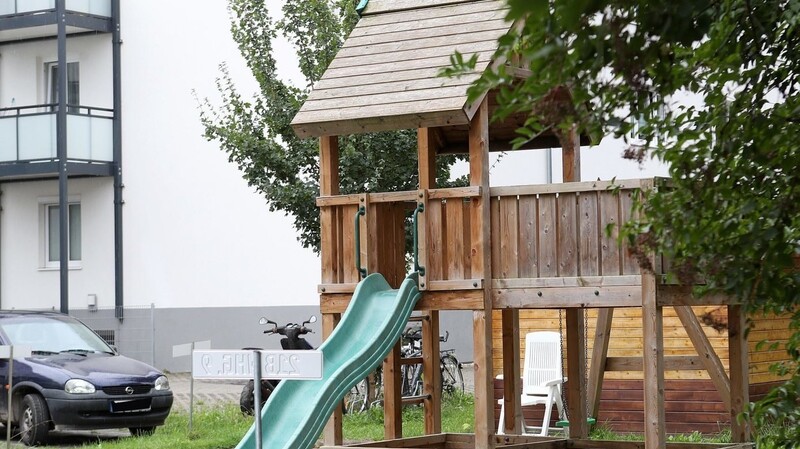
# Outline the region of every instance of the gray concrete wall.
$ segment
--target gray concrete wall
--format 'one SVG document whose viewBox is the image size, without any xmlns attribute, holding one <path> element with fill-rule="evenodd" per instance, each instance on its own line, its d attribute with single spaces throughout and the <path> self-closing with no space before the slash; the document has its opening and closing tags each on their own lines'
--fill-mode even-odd
<svg viewBox="0 0 800 449">
<path fill-rule="evenodd" d="M 314 315 L 321 318 L 318 306 L 283 306 L 279 307 L 181 308 L 151 309 L 147 307 L 125 309 L 125 318 L 121 323 L 114 318 L 113 308 L 94 311 L 81 310 L 70 313 L 96 331 L 113 331 L 115 338 L 114 344 L 122 354 L 152 364 L 157 368 L 175 372 L 186 372 L 192 370 L 189 357 L 172 358 L 172 346 L 199 341 L 211 340 L 211 349 L 236 349 L 244 347 L 261 347 L 267 349 L 280 349 L 280 337 L 263 334 L 265 327 L 258 324 L 259 318 L 263 316 L 280 324 L 303 321 Z M 440 314 L 440 334 L 450 333 L 448 342 L 440 344 L 442 349 L 455 349 L 460 362 L 472 361 L 472 313 L 468 311 L 445 311 Z M 315 333 L 307 335 L 307 339 L 315 348 L 321 343 L 321 319 L 311 326 Z"/>
</svg>

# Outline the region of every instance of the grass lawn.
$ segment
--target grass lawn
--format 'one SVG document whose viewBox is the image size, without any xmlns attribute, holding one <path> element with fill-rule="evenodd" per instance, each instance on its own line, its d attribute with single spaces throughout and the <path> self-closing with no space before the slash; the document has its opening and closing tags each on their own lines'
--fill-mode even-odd
<svg viewBox="0 0 800 449">
<path fill-rule="evenodd" d="M 85 445 L 86 448 L 119 449 L 137 449 L 143 447 L 162 449 L 183 449 L 189 447 L 196 449 L 229 449 L 234 447 L 253 423 L 252 417 L 245 417 L 240 413 L 238 405 L 202 407 L 195 410 L 192 433 L 188 433 L 188 413 L 181 411 L 172 412 L 164 425 L 153 436 L 124 438 L 114 441 L 104 441 Z M 364 413 L 345 415 L 343 421 L 343 434 L 347 443 L 380 440 L 384 437 L 383 408 L 375 407 Z M 474 398 L 470 395 L 456 395 L 443 400 L 442 425 L 443 433 L 472 433 L 474 426 Z M 403 434 L 408 437 L 422 435 L 424 431 L 424 414 L 421 406 L 409 406 L 403 410 Z M 672 442 L 688 442 L 725 443 L 730 441 L 730 432 L 723 432 L 716 436 L 709 436 L 696 433 L 685 435 L 673 435 L 668 438 Z M 601 424 L 592 433 L 591 438 L 599 440 L 632 440 L 641 441 L 643 437 L 639 434 L 621 434 L 613 432 Z"/>
</svg>

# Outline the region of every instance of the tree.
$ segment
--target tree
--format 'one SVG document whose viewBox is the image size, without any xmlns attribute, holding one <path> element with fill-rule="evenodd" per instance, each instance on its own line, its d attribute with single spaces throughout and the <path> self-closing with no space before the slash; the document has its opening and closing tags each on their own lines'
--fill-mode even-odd
<svg viewBox="0 0 800 449">
<path fill-rule="evenodd" d="M 604 135 L 623 137 L 627 143 L 626 156 L 640 160 L 653 156 L 670 164 L 671 183 L 650 193 L 642 204 L 643 218 L 625 230 L 640 250 L 658 250 L 674 260 L 678 279 L 691 284 L 699 275 L 707 281 L 701 293 L 722 292 L 739 298 L 750 313 L 792 313 L 792 338 L 782 343 L 792 360 L 773 369 L 792 377 L 751 410 L 757 425 L 777 424 L 767 438 L 780 447 L 800 447 L 800 372 L 797 367 L 800 355 L 800 266 L 797 262 L 800 244 L 800 74 L 800 0 L 508 0 L 509 18 L 523 23 L 500 40 L 499 57 L 521 56 L 530 75 L 521 81 L 502 65 L 484 75 L 470 88 L 472 99 L 491 88 L 501 89 L 499 115 L 523 111 L 531 114 L 516 143 L 521 145 L 547 128 L 559 132 L 576 126 L 596 142 Z M 455 54 L 450 75 L 474 66 L 474 60 Z"/>
<path fill-rule="evenodd" d="M 200 103 L 200 117 L 208 140 L 217 142 L 242 172 L 245 180 L 265 197 L 271 211 L 279 210 L 293 217 L 301 245 L 319 251 L 319 213 L 314 200 L 319 194 L 318 140 L 314 139 L 299 139 L 289 125 L 307 96 L 313 83 L 320 78 L 358 19 L 355 9 L 357 0 L 286 0 L 282 10 L 283 16 L 278 22 L 271 18 L 266 2 L 262 0 L 229 0 L 232 35 L 261 89 L 252 100 L 238 92 L 225 64 L 221 65 L 221 75 L 216 82 L 222 101 L 221 106 L 214 106 L 206 99 Z M 386 133 L 374 133 L 340 137 L 340 186 L 342 194 L 378 191 L 415 190 L 418 184 L 415 129 Z M 303 86 L 299 87 L 278 78 L 273 44 L 280 34 L 288 39 L 297 51 L 299 68 L 304 77 Z M 437 158 L 437 182 L 443 186 L 463 184 L 463 180 L 451 181 L 449 168 L 456 159 L 452 155 Z"/>
</svg>

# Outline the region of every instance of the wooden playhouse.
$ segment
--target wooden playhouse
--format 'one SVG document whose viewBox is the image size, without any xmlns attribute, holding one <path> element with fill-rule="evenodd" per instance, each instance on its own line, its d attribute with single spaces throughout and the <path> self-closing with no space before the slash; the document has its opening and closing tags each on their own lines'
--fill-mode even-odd
<svg viewBox="0 0 800 449">
<path fill-rule="evenodd" d="M 425 392 L 425 437 L 403 439 L 398 375 L 401 362 L 398 344 L 384 362 L 386 441 L 361 446 L 421 448 L 489 448 L 497 446 L 550 448 L 635 447 L 635 443 L 588 442 L 588 415 L 615 425 L 638 421 L 638 430 L 644 432 L 647 449 L 667 447 L 665 432 L 671 423 L 698 424 L 700 415 L 684 402 L 705 406 L 714 399 L 717 419 L 731 426 L 733 442 L 749 441 L 749 428 L 735 419 L 749 401 L 751 382 L 766 383 L 764 364 L 775 354 L 755 352 L 744 335 L 745 318 L 740 307 L 723 297 L 693 298 L 690 287 L 664 283 L 668 265 L 656 254 L 645 255 L 655 270 L 643 272 L 626 247 L 604 229 L 629 219 L 635 195 L 659 185 L 654 179 L 581 182 L 580 137 L 574 133 L 562 144 L 551 134 L 531 142 L 525 149 L 561 147 L 564 184 L 490 187 L 489 152 L 508 150 L 524 115 L 490 123 L 496 96 L 490 91 L 473 104 L 467 104 L 466 89 L 484 69 L 507 61 L 493 59 L 498 39 L 513 25 L 505 21 L 505 1 L 486 0 L 371 0 L 357 25 L 292 123 L 298 136 L 320 138 L 320 193 L 322 280 L 319 290 L 325 336 L 336 326 L 360 278 L 356 260 L 369 272 L 381 272 L 396 288 L 406 273 L 404 224 L 409 211 L 421 206 L 419 260 L 425 270 L 418 284 L 423 296 L 416 308 L 422 312 Z M 495 374 L 520 372 L 520 341 L 527 331 L 539 328 L 556 329 L 561 316 L 566 349 L 566 404 L 571 420 L 567 438 L 497 435 Z M 339 195 L 338 135 L 398 129 L 418 129 L 419 190 Z M 441 435 L 441 399 L 438 392 L 439 312 L 446 310 L 470 310 L 473 314 L 475 393 L 475 435 Z M 435 157 L 447 153 L 469 154 L 470 187 L 442 189 L 435 186 Z M 520 433 L 520 381 L 517 375 L 504 377 L 496 397 L 504 397 L 508 433 Z M 454 80 L 436 76 L 455 51 L 479 57 L 475 74 Z M 697 313 L 713 310 L 725 315 L 728 327 L 721 335 L 699 322 Z M 326 447 L 342 445 L 341 414 L 335 412 L 324 434 Z M 749 357 L 760 361 L 748 378 Z M 508 67 L 524 78 L 525 69 Z"/>
</svg>

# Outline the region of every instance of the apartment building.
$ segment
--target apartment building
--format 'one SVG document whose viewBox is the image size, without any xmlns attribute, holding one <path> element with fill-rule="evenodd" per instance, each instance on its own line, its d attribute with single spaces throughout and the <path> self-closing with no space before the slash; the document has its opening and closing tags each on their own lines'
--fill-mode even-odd
<svg viewBox="0 0 800 449">
<path fill-rule="evenodd" d="M 0 309 L 54 309 L 76 315 L 115 340 L 121 350 L 165 368 L 180 369 L 187 362 L 172 359 L 171 345 L 211 339 L 213 347 L 267 345 L 256 322 L 261 314 L 282 321 L 301 320 L 318 311 L 316 289 L 319 280 L 318 258 L 296 242 L 290 219 L 269 211 L 262 197 L 249 188 L 234 165 L 214 144 L 203 140 L 194 88 L 200 97 L 215 95 L 214 80 L 221 62 L 226 61 L 245 89 L 253 84 L 230 36 L 225 2 L 90 0 L 0 0 L 0 271 Z"/>
</svg>

